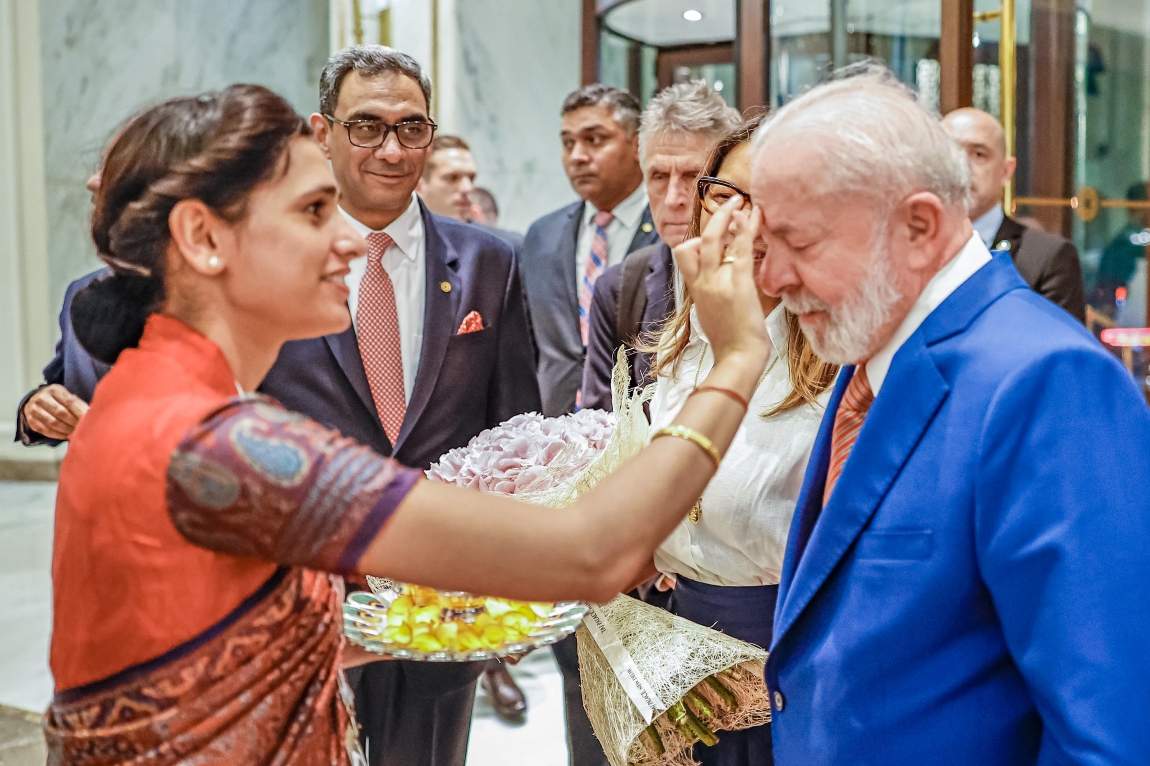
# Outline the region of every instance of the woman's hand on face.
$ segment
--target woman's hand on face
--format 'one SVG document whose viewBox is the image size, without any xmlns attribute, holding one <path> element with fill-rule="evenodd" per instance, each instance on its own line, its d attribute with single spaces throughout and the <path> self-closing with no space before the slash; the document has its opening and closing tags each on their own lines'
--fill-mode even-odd
<svg viewBox="0 0 1150 766">
<path fill-rule="evenodd" d="M 754 245 L 761 218 L 759 209 L 742 210 L 744 200 L 737 194 L 714 214 L 700 237 L 688 240 L 674 249 L 674 256 L 687 288 L 694 301 L 699 320 L 714 352 L 716 362 L 733 354 L 747 355 L 751 359 L 761 358 L 764 362 L 769 346 L 754 273 Z"/>
</svg>

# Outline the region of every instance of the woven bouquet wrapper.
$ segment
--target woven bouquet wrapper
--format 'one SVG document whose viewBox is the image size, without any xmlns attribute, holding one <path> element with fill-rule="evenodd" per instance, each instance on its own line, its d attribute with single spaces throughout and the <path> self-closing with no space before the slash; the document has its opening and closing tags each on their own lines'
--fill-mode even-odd
<svg viewBox="0 0 1150 766">
<path fill-rule="evenodd" d="M 767 654 L 764 650 L 622 594 L 595 611 L 610 627 L 654 696 L 653 715 L 663 753 L 645 731 L 649 725 L 586 625 L 577 630 L 583 700 L 590 722 L 612 766 L 635 764 L 666 766 L 696 764 L 691 754 L 695 737 L 689 738 L 664 715 L 691 690 L 705 698 L 716 717 L 706 723 L 711 729 L 732 731 L 769 723 L 770 719 L 769 697 L 762 674 Z M 586 468 L 566 480 L 516 493 L 516 498 L 554 508 L 569 504 L 640 451 L 649 442 L 649 425 L 642 405 L 653 395 L 653 387 L 628 397 L 629 371 L 621 352 L 613 373 L 613 403 L 616 419 L 615 429 L 605 447 Z M 738 702 L 733 709 L 703 680 L 715 675 Z M 558 471 L 564 471 L 562 459 L 555 464 Z M 549 469 L 539 477 L 546 484 Z"/>
<path fill-rule="evenodd" d="M 683 766 L 696 763 L 691 756 L 692 744 L 699 739 L 669 721 L 666 713 L 690 692 L 706 701 L 712 714 L 705 724 L 712 730 L 738 730 L 770 722 L 768 694 L 762 677 L 766 651 L 621 594 L 606 605 L 594 607 L 594 615 L 619 642 L 611 653 L 618 666 L 621 651 L 632 674 L 637 673 L 652 697 L 649 712 L 659 736 L 658 745 L 647 732 L 649 725 L 619 675 L 585 624 L 577 630 L 584 705 L 594 730 L 612 766 L 642 765 Z M 610 414 L 590 409 L 556 419 L 524 414 L 476 437 L 469 445 L 444 455 L 427 473 L 430 479 L 514 497 L 521 501 L 552 508 L 568 506 L 636 454 L 649 442 L 649 425 L 642 406 L 653 396 L 653 386 L 628 396 L 629 370 L 621 350 L 613 372 L 614 426 Z M 724 695 L 703 680 L 717 680 Z"/>
</svg>

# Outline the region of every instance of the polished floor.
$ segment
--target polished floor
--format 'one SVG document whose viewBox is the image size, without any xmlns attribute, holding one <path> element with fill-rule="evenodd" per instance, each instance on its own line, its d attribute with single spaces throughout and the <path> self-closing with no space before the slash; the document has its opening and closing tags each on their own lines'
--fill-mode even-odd
<svg viewBox="0 0 1150 766">
<path fill-rule="evenodd" d="M 47 663 L 51 619 L 50 598 L 50 559 L 55 485 L 51 483 L 0 482 L 0 766 L 37 766 L 45 762 L 43 743 L 39 736 L 38 715 L 50 701 L 52 685 Z M 539 651 L 530 655 L 510 670 L 528 698 L 528 716 L 522 725 L 508 725 L 497 717 L 482 690 L 476 699 L 466 766 L 565 766 L 567 759 L 561 678 L 550 651 Z"/>
</svg>

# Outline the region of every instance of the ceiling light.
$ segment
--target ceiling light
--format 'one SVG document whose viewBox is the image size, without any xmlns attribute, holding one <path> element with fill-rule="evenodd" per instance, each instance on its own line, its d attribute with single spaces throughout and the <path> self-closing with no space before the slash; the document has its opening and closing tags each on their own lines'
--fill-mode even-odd
<svg viewBox="0 0 1150 766">
<path fill-rule="evenodd" d="M 692 9 L 684 12 L 683 17 L 685 20 L 693 22 L 700 21 L 703 17 L 701 12 L 697 10 Z"/>
</svg>

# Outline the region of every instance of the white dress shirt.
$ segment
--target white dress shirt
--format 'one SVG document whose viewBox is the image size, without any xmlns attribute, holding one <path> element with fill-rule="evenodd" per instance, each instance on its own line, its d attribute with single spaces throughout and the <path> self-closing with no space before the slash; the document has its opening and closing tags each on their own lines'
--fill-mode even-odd
<svg viewBox="0 0 1150 766">
<path fill-rule="evenodd" d="M 419 204 L 413 192 L 409 206 L 398 218 L 382 230 L 391 237 L 394 243 L 384 252 L 382 264 L 394 287 L 402 356 L 405 399 L 410 403 L 421 354 L 426 296 L 426 238 Z M 348 303 L 354 327 L 358 333 L 357 313 L 359 289 L 367 267 L 367 255 L 349 261 L 350 273 L 344 278 L 350 293 Z M 357 232 L 366 237 L 372 230 L 341 208 L 341 213 Z"/>
<path fill-rule="evenodd" d="M 873 392 L 877 396 L 896 353 L 910 336 L 918 329 L 928 316 L 968 279 L 992 259 L 990 252 L 978 234 L 974 233 L 958 254 L 932 277 L 888 343 L 866 363 L 867 378 Z"/>
<path fill-rule="evenodd" d="M 830 389 L 818 397 L 819 406 L 805 405 L 764 419 L 761 414 L 781 402 L 792 389 L 786 354 L 787 333 L 783 307 L 779 305 L 765 320 L 772 346 L 781 352 L 781 359 L 772 354 L 769 370 L 751 397 L 750 407 L 717 471 L 703 493 L 701 518 L 696 525 L 685 518 L 655 552 L 654 563 L 663 574 L 680 575 L 706 584 L 724 586 L 754 586 L 778 584 L 789 529 L 813 444 L 830 394 Z M 687 400 L 697 377 L 702 381 L 715 362 L 709 347 L 701 360 L 705 339 L 693 314 L 691 339 L 672 378 L 660 376 L 651 406 L 652 431 L 670 424 Z"/>
<path fill-rule="evenodd" d="M 606 268 L 623 261 L 642 221 L 643 213 L 649 203 L 645 186 L 641 185 L 611 211 L 614 217 L 606 228 L 608 247 L 608 261 Z M 575 283 L 577 292 L 587 266 L 596 230 L 594 218 L 599 211 L 591 202 L 584 202 L 583 211 L 583 220 L 577 238 Z"/>
<path fill-rule="evenodd" d="M 1005 213 L 1000 205 L 996 205 L 987 212 L 972 222 L 974 230 L 986 247 L 991 249 L 993 239 L 1004 221 Z"/>
</svg>

